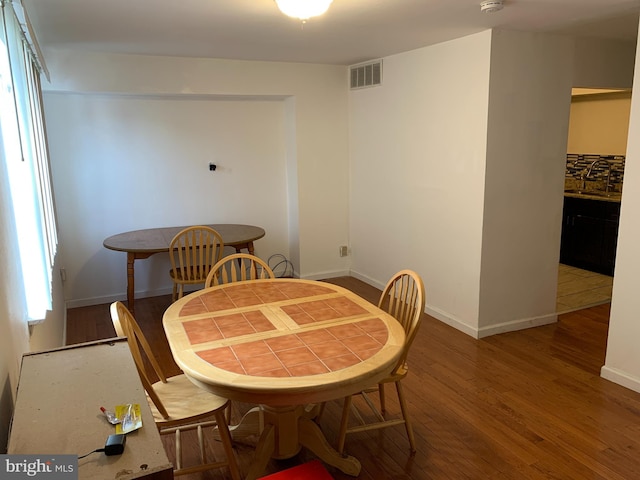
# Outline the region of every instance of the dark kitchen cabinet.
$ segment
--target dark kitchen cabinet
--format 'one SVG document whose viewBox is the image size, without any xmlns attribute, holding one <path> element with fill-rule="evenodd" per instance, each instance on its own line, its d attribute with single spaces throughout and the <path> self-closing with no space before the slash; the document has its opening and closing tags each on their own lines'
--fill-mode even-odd
<svg viewBox="0 0 640 480">
<path fill-rule="evenodd" d="M 563 222 L 561 242 L 560 262 L 575 267 L 608 275 L 613 275 L 617 242 L 620 207 L 620 203 L 590 198 L 579 198 L 566 196 L 564 199 Z"/>
</svg>

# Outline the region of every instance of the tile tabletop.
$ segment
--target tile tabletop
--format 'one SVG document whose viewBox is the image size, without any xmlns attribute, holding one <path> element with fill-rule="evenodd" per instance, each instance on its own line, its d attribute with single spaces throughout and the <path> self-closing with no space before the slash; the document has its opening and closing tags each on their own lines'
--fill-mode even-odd
<svg viewBox="0 0 640 480">
<path fill-rule="evenodd" d="M 168 340 L 176 362 L 193 379 L 216 393 L 241 400 L 275 404 L 293 404 L 304 401 L 336 398 L 365 384 L 371 384 L 390 372 L 399 357 L 404 339 L 402 327 L 391 316 L 346 289 L 327 283 L 295 279 L 270 279 L 227 284 L 195 292 L 174 303 L 165 313 L 163 321 Z"/>
</svg>

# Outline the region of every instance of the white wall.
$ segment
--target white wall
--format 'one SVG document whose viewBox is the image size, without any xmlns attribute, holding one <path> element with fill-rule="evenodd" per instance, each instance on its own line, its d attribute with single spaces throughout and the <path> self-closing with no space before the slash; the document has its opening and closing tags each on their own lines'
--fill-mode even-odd
<svg viewBox="0 0 640 480">
<path fill-rule="evenodd" d="M 640 268 L 640 256 L 637 251 L 640 240 L 640 142 L 640 100 L 635 92 L 639 91 L 638 87 L 634 87 L 634 94 L 632 98 L 624 186 L 622 198 L 614 280 L 606 357 L 601 373 L 603 377 L 639 392 L 640 386 L 640 296 L 638 294 L 638 272 Z M 635 79 L 640 78 L 640 63 L 636 56 L 635 69 Z"/>
<path fill-rule="evenodd" d="M 183 99 L 179 97 L 102 95 L 46 94 L 54 184 L 60 216 L 61 241 L 67 253 L 64 264 L 67 275 L 67 293 L 75 302 L 93 302 L 102 297 L 113 298 L 122 292 L 126 255 L 102 248 L 102 241 L 107 237 L 123 231 L 164 226 L 217 223 L 236 223 L 260 225 L 268 232 L 264 238 L 255 242 L 256 254 L 266 259 L 273 253 L 288 255 L 287 200 L 283 138 L 284 116 L 282 101 L 230 100 L 211 98 Z M 136 288 L 142 294 L 170 290 L 168 255 L 156 255 L 146 260 L 136 262 Z M 218 165 L 214 172 L 209 171 L 209 161 Z"/>
<path fill-rule="evenodd" d="M 0 328 L 3 333 L 0 337 L 0 452 L 6 452 L 8 431 L 15 397 L 20 363 L 20 357 L 22 353 L 28 350 L 28 331 L 25 319 L 27 310 L 23 297 L 23 290 L 21 284 L 20 263 L 18 257 L 18 244 L 11 206 L 10 187 L 4 159 L 0 151 L 0 256 L 3 266 L 0 270 Z"/>
<path fill-rule="evenodd" d="M 400 268 L 413 268 L 423 277 L 427 294 L 427 312 L 472 336 L 480 336 L 554 321 L 562 203 L 562 188 L 570 96 L 572 45 L 568 40 L 518 32 L 486 32 L 383 59 L 383 86 L 351 92 L 351 218 L 352 274 L 378 286 Z"/>
<path fill-rule="evenodd" d="M 57 254 L 53 269 L 54 273 L 52 280 L 52 310 L 47 312 L 44 321 L 29 328 L 29 352 L 48 350 L 61 347 L 66 344 L 66 306 L 64 298 L 63 282 L 57 272 L 59 272 L 59 259 L 60 255 Z"/>
<path fill-rule="evenodd" d="M 567 137 L 571 94 L 573 43 L 567 38 L 541 34 L 494 30 L 492 38 L 487 158 L 485 184 L 480 296 L 479 337 L 556 321 L 556 298 Z"/>
<path fill-rule="evenodd" d="M 634 67 L 634 60 L 636 47 L 635 42 L 630 42 L 592 38 L 576 38 L 575 43 L 575 52 L 573 60 L 573 87 L 600 88 L 629 88 L 633 85 Z"/>
<path fill-rule="evenodd" d="M 194 223 L 246 223 L 264 226 L 267 235 L 256 242 L 256 253 L 264 258 L 279 252 L 294 260 L 298 275 L 309 278 L 347 274 L 349 258 L 339 258 L 338 246 L 348 243 L 347 71 L 345 67 L 298 64 L 75 53 L 52 51 L 46 53 L 52 80 L 45 88 L 45 107 L 64 250 L 63 264 L 67 274 L 65 293 L 71 305 L 101 303 L 122 297 L 125 291 L 125 254 L 106 250 L 101 243 L 107 236 L 133 229 Z M 139 296 L 167 293 L 170 287 L 166 259 L 159 255 L 136 263 L 136 289 Z M 213 174 L 207 170 L 210 160 L 220 166 Z"/>
<path fill-rule="evenodd" d="M 397 271 L 403 268 L 415 269 L 423 278 L 427 294 L 427 308 L 430 313 L 470 334 L 477 330 L 480 277 L 480 264 L 485 174 L 491 31 L 383 59 L 383 86 L 352 91 L 350 96 L 351 112 L 350 133 L 351 155 L 351 218 L 352 274 L 380 286 Z"/>
</svg>

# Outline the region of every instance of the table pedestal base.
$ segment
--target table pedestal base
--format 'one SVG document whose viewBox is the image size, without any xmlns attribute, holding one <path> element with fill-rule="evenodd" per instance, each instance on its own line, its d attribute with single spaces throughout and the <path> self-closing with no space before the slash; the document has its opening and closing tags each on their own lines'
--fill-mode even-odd
<svg viewBox="0 0 640 480">
<path fill-rule="evenodd" d="M 260 406 L 252 409 L 246 414 L 238 425 L 229 427 L 233 440 L 240 440 L 252 435 L 260 435 L 255 453 L 255 457 L 248 474 L 245 480 L 254 480 L 263 474 L 270 459 L 285 459 L 290 458 L 298 454 L 302 447 L 307 448 L 324 462 L 337 468 L 343 472 L 354 477 L 359 475 L 361 468 L 360 462 L 354 457 L 341 455 L 329 444 L 319 426 L 312 420 L 315 410 L 310 410 L 302 406 L 292 406 L 280 407 Z"/>
</svg>

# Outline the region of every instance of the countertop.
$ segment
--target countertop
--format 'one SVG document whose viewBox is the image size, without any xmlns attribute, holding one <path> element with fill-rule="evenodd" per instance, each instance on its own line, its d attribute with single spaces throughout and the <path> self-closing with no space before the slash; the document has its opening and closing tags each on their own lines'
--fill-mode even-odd
<svg viewBox="0 0 640 480">
<path fill-rule="evenodd" d="M 565 190 L 564 195 L 566 197 L 578 198 L 601 201 L 611 202 L 616 203 L 620 203 L 621 199 L 621 192 L 612 192 L 608 194 L 604 194 L 604 192 L 600 191 L 590 191 L 580 192 L 573 190 Z"/>
</svg>

